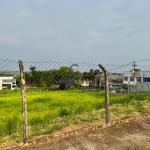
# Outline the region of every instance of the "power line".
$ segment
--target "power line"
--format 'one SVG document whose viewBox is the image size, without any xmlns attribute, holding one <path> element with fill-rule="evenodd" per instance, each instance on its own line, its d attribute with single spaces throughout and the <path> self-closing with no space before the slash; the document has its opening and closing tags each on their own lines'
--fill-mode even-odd
<svg viewBox="0 0 150 150">
<path fill-rule="evenodd" d="M 132 66 L 134 67 L 134 71 L 136 66 L 137 66 L 136 63 L 137 62 L 149 61 L 150 59 L 146 59 L 144 60 L 134 61 L 129 63 L 125 65 L 123 65 L 119 67 L 115 68 L 109 71 L 113 71 L 124 67 L 131 65 L 129 64 L 134 64 Z"/>
<path fill-rule="evenodd" d="M 131 62 L 125 65 L 123 65 L 119 67 L 115 68 L 109 71 L 113 71 L 127 66 L 133 63 L 134 62 Z"/>
<path fill-rule="evenodd" d="M 149 61 L 150 59 L 146 59 L 144 60 L 134 61 L 137 62 Z"/>
</svg>

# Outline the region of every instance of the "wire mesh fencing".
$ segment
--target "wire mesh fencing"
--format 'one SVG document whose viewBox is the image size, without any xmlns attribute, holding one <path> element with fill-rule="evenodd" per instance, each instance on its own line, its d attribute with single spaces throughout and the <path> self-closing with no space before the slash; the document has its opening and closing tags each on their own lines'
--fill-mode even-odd
<svg viewBox="0 0 150 150">
<path fill-rule="evenodd" d="M 4 138 L 4 137 L 8 140 L 6 137 L 12 137 L 12 139 L 17 139 L 15 138 L 20 137 L 20 135 L 22 132 L 21 127 L 22 129 L 22 111 L 21 100 L 22 98 L 19 87 L 17 89 L 18 79 L 20 75 L 17 61 L 6 60 L 0 59 L 0 142 L 3 142 Z"/>
<path fill-rule="evenodd" d="M 150 91 L 149 87 L 150 79 L 150 66 L 138 65 L 137 66 L 136 62 L 133 62 L 126 65 L 117 65 L 119 66 L 113 65 L 107 65 L 106 67 L 109 73 L 109 79 L 110 93 L 111 91 L 114 92 L 133 93 L 148 92 Z"/>
<path fill-rule="evenodd" d="M 47 62 L 37 61 L 29 62 L 23 61 L 23 63 L 25 74 L 26 96 L 27 102 L 27 130 L 29 138 L 30 136 L 42 134 L 51 133 L 66 126 L 70 124 L 75 124 L 80 123 L 84 121 L 91 121 L 96 119 L 105 118 L 103 109 L 100 116 L 98 112 L 99 108 L 103 108 L 104 104 L 104 94 L 98 85 L 94 88 L 95 80 L 94 78 L 96 74 L 101 74 L 100 68 L 94 64 L 81 63 L 67 62 Z M 0 136 L 4 138 L 9 135 L 13 139 L 22 139 L 22 132 L 24 120 L 22 114 L 23 109 L 22 103 L 23 103 L 22 99 L 21 90 L 22 90 L 20 73 L 18 62 L 16 61 L 5 60 L 1 59 L 0 62 L 1 80 L 0 84 L 1 84 L 0 94 L 2 95 L 0 100 L 1 106 L 1 115 L 3 116 L 0 120 L 1 127 Z M 95 112 L 92 110 L 98 110 Z"/>
<path fill-rule="evenodd" d="M 125 65 L 107 65 L 105 66 L 107 69 L 109 73 L 108 77 L 109 83 L 109 89 L 110 105 L 109 110 L 110 108 L 110 114 L 111 122 L 119 120 L 124 120 L 124 119 L 140 117 L 149 115 L 150 109 L 149 105 L 150 99 L 150 87 L 149 89 L 150 81 L 150 66 L 142 65 L 139 62 L 138 65 L 135 61 Z M 103 82 L 102 79 L 101 82 Z"/>
<path fill-rule="evenodd" d="M 37 90 L 65 90 L 74 88 L 78 88 L 82 86 L 85 87 L 92 87 L 94 78 L 96 74 L 100 73 L 100 68 L 97 66 L 99 65 L 82 63 L 64 62 L 24 62 L 24 64 L 26 72 L 26 83 L 28 90 L 34 91 Z"/>
<path fill-rule="evenodd" d="M 31 133 L 38 134 L 43 133 L 51 133 L 66 126 L 70 124 L 75 124 L 80 123 L 84 121 L 90 121 L 106 117 L 104 116 L 104 110 L 102 110 L 100 115 L 98 110 L 104 107 L 104 92 L 100 92 L 101 88 L 97 85 L 94 86 L 95 75 L 103 74 L 98 65 L 92 64 L 83 63 L 65 62 L 45 62 L 39 61 L 41 62 L 24 62 L 24 67 L 26 71 L 25 78 L 26 76 L 27 98 L 28 119 L 28 123 Z"/>
<path fill-rule="evenodd" d="M 63 62 L 41 61 L 30 61 L 32 62 L 23 61 L 25 73 L 26 96 L 27 102 L 27 128 L 28 136 L 31 137 L 35 135 L 48 134 L 61 129 L 68 125 L 97 120 L 105 120 L 106 116 L 105 107 L 105 95 L 104 91 L 105 87 L 105 79 L 104 72 L 100 69 L 99 64 L 82 63 L 72 62 Z M 149 111 L 150 89 L 149 90 L 150 76 L 150 66 L 136 65 L 136 61 L 125 65 L 103 65 L 108 71 L 108 75 L 110 106 L 110 122 L 130 118 L 134 118 L 143 115 L 147 115 Z M 22 130 L 23 126 L 22 111 L 22 103 L 20 71 L 19 68 L 18 61 L 13 61 L 0 59 L 0 108 L 0 114 L 2 117 L 0 119 L 0 135 L 2 140 L 8 135 L 13 139 L 22 139 Z"/>
</svg>

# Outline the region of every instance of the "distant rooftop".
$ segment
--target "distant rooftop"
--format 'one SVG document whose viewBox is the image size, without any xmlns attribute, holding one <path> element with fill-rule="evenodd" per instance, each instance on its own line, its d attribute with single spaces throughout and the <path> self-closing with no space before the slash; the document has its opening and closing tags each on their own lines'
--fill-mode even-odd
<svg viewBox="0 0 150 150">
<path fill-rule="evenodd" d="M 12 73 L 6 73 L 0 72 L 0 77 L 11 77 L 15 75 Z"/>
</svg>

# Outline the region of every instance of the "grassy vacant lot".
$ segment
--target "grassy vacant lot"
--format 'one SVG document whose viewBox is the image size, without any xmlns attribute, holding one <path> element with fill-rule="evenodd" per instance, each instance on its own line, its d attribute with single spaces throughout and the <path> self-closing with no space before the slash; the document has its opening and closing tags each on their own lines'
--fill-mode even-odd
<svg viewBox="0 0 150 150">
<path fill-rule="evenodd" d="M 87 121 L 91 121 L 95 120 L 104 119 L 105 117 L 104 104 L 104 92 L 86 92 L 79 90 L 69 90 L 67 91 L 49 91 L 31 92 L 27 92 L 27 99 L 28 121 L 28 128 L 30 137 L 35 135 L 51 133 L 55 131 L 63 128 L 71 124 L 75 124 Z M 22 135 L 22 102 L 21 93 L 18 89 L 13 91 L 0 91 L 0 138 L 0 142 L 11 139 L 20 139 L 21 141 Z M 114 94 L 110 95 L 110 103 L 111 121 L 133 117 L 136 117 L 141 114 L 141 113 L 145 115 L 149 111 L 150 101 L 150 93 L 142 93 L 140 94 Z"/>
</svg>

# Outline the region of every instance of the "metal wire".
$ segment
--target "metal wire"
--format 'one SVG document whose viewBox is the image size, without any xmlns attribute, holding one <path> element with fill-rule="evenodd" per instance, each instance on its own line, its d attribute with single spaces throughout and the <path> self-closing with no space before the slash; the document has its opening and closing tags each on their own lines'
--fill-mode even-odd
<svg viewBox="0 0 150 150">
<path fill-rule="evenodd" d="M 104 106 L 101 102 L 104 98 L 104 96 L 100 102 L 100 96 L 102 95 L 97 96 L 93 95 L 93 101 L 90 100 L 91 93 L 104 94 L 104 88 L 105 82 L 104 75 L 102 71 L 97 64 L 77 62 L 67 62 L 45 61 L 23 61 L 25 72 L 25 76 L 27 95 L 28 110 L 29 116 L 28 121 L 31 128 L 31 135 L 34 132 L 39 132 L 43 131 L 42 127 L 49 124 L 51 119 L 59 117 L 60 118 L 69 115 L 78 114 L 98 110 Z M 14 134 L 15 135 L 19 132 L 22 126 L 21 121 L 21 102 L 22 100 L 21 93 L 20 72 L 18 64 L 18 61 L 10 60 L 5 60 L 1 58 L 0 61 L 0 109 L 1 113 L 6 114 L 0 120 L 0 134 L 5 136 Z M 150 59 L 145 59 L 147 60 L 142 60 L 128 63 L 123 65 L 102 65 L 106 67 L 109 73 L 109 87 L 110 93 L 122 93 L 126 94 L 130 92 L 137 93 L 146 92 L 150 92 L 150 66 L 142 65 L 142 62 L 150 60 Z M 83 102 L 81 106 L 79 106 L 75 109 L 77 102 L 82 102 L 83 96 L 86 92 L 87 103 Z M 5 129 L 11 127 L 8 131 L 4 133 Z M 58 103 L 52 101 L 57 98 Z M 10 109 L 13 105 L 17 109 Z M 48 122 L 44 122 L 46 117 L 48 118 Z M 12 89 L 13 83 L 17 86 Z M 67 92 L 68 96 L 64 97 Z M 137 63 L 138 61 L 138 66 L 134 65 Z M 34 125 L 38 123 L 38 127 Z M 53 110 L 54 106 L 57 109 Z M 4 127 L 3 122 L 6 122 Z M 12 130 L 13 127 L 16 130 Z M 12 103 L 10 108 L 10 103 Z M 44 112 L 46 109 L 46 114 Z M 16 127 L 19 126 L 19 129 Z M 54 120 L 51 122 L 55 122 Z M 54 124 L 55 126 L 58 124 Z"/>
</svg>

